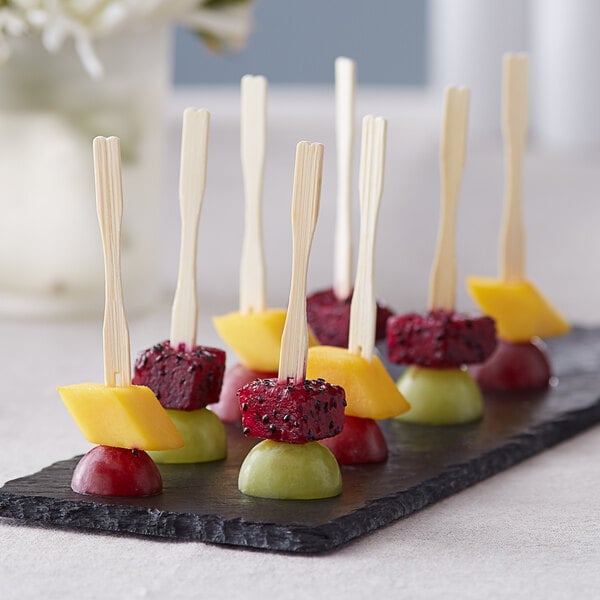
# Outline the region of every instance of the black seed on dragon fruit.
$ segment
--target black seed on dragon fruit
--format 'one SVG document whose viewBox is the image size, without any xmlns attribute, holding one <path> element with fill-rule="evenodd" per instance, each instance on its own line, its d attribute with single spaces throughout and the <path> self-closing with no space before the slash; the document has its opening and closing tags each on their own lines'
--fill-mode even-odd
<svg viewBox="0 0 600 600">
<path fill-rule="evenodd" d="M 390 361 L 399 364 L 407 364 L 435 368 L 452 368 L 467 364 L 484 362 L 496 348 L 496 333 L 494 320 L 489 317 L 473 317 L 443 310 L 435 310 L 424 315 L 412 313 L 391 317 L 387 324 L 387 352 Z"/>
<path fill-rule="evenodd" d="M 170 345 L 168 340 L 140 353 L 135 363 L 135 371 L 132 383 L 136 385 L 144 385 L 152 389 L 164 408 L 191 411 L 200 409 L 219 400 L 225 367 L 225 352 L 217 348 L 197 346 L 188 351 L 182 343 L 177 349 Z"/>
<path fill-rule="evenodd" d="M 240 388 L 238 392 L 239 403 L 242 408 L 242 423 L 244 435 L 291 443 L 304 443 L 322 439 L 336 435 L 342 430 L 344 422 L 345 393 L 342 387 L 328 383 L 322 379 L 310 380 L 295 384 L 291 383 L 279 383 L 277 379 L 258 379 Z"/>
</svg>

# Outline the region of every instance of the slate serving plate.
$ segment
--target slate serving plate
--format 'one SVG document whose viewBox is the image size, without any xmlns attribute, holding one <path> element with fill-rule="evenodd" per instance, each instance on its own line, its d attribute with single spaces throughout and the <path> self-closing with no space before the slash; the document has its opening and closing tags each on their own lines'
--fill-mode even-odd
<svg viewBox="0 0 600 600">
<path fill-rule="evenodd" d="M 237 490 L 237 476 L 240 464 L 255 441 L 245 439 L 236 427 L 228 426 L 229 454 L 227 460 L 209 464 L 160 466 L 164 482 L 164 492 L 160 496 L 144 499 L 113 499 L 77 495 L 70 490 L 71 475 L 79 457 L 53 464 L 38 473 L 8 482 L 0 490 L 0 517 L 48 526 L 123 534 L 145 535 L 176 540 L 189 540 L 298 553 L 315 553 L 330 550 L 458 492 L 582 431 L 600 421 L 600 330 L 579 329 L 550 345 L 550 351 L 559 383 L 545 392 L 513 395 L 487 395 L 485 417 L 480 423 L 451 427 L 426 427 L 390 421 L 382 424 L 390 449 L 390 457 L 385 464 L 357 467 L 343 467 L 344 493 L 338 498 L 316 501 L 278 501 L 246 497 Z"/>
</svg>

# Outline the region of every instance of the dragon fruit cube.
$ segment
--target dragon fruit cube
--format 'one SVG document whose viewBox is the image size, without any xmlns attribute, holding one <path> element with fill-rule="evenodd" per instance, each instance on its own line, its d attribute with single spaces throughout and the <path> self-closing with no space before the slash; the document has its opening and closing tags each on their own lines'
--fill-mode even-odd
<svg viewBox="0 0 600 600">
<path fill-rule="evenodd" d="M 454 368 L 466 364 L 479 363 L 485 361 L 496 348 L 496 333 L 494 320 L 489 317 L 473 317 L 443 310 L 435 310 L 424 315 L 412 313 L 390 317 L 387 326 L 387 352 L 390 361 L 399 364 L 408 364 L 436 368 Z"/>
<path fill-rule="evenodd" d="M 304 443 L 334 436 L 341 432 L 344 422 L 345 393 L 343 388 L 329 383 L 322 379 L 309 380 L 299 383 L 282 383 L 275 379 L 258 379 L 244 386 L 238 391 L 238 395 L 242 417 L 243 432 L 246 436 L 263 438 L 292 443 Z"/>
<path fill-rule="evenodd" d="M 135 371 L 132 383 L 150 387 L 164 408 L 190 411 L 200 409 L 219 400 L 225 368 L 225 351 L 207 346 L 196 346 L 188 351 L 182 343 L 175 349 L 167 340 L 140 353 L 135 362 Z"/>
<path fill-rule="evenodd" d="M 329 346 L 348 347 L 350 310 L 352 294 L 345 300 L 338 300 L 331 288 L 310 295 L 307 299 L 307 319 L 310 327 L 320 344 Z M 376 340 L 384 339 L 386 335 L 386 321 L 393 313 L 386 307 L 378 304 L 376 320 Z"/>
</svg>

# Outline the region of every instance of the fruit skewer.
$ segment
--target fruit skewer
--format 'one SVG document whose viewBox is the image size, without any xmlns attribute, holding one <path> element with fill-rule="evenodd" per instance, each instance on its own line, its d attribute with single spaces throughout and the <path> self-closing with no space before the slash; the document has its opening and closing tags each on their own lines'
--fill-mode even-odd
<svg viewBox="0 0 600 600">
<path fill-rule="evenodd" d="M 509 390 L 542 389 L 548 386 L 551 375 L 550 364 L 542 345 L 536 337 L 554 337 L 568 332 L 569 326 L 565 320 L 525 276 L 525 231 L 522 206 L 522 170 L 528 123 L 528 57 L 524 54 L 506 54 L 503 63 L 503 110 L 502 123 L 505 157 L 505 180 L 504 213 L 500 237 L 500 262 L 498 278 L 468 277 L 469 292 L 484 314 L 492 316 L 496 321 L 500 340 L 497 350 L 485 363 L 472 369 L 472 373 L 482 388 L 490 390 Z"/>
<path fill-rule="evenodd" d="M 162 480 L 157 467 L 145 451 L 180 448 L 183 444 L 183 440 L 153 392 L 147 387 L 131 385 L 129 332 L 123 301 L 120 258 L 120 235 L 123 204 L 119 139 L 98 137 L 93 143 L 97 206 L 104 253 L 105 283 L 105 310 L 103 332 L 103 348 L 105 385 L 91 383 L 71 385 L 57 388 L 68 410 L 88 440 L 99 445 L 88 452 L 76 466 L 70 487 L 77 493 L 105 496 L 145 496 L 157 494 L 162 490 Z"/>
<path fill-rule="evenodd" d="M 226 432 L 218 417 L 205 406 L 218 400 L 225 368 L 225 351 L 196 344 L 198 308 L 197 297 L 196 265 L 198 226 L 205 191 L 208 137 L 210 115 L 206 110 L 189 108 L 183 114 L 183 125 L 179 195 L 181 215 L 181 243 L 177 285 L 172 309 L 170 339 L 159 343 L 143 351 L 138 355 L 135 365 L 134 383 L 151 387 L 184 438 L 185 446 L 180 449 L 153 453 L 152 457 L 158 462 L 175 463 L 207 462 L 224 458 L 227 453 Z"/>
<path fill-rule="evenodd" d="M 334 276 L 333 292 L 337 301 L 344 301 L 352 295 L 352 212 L 351 208 L 354 136 L 355 124 L 356 62 L 346 57 L 338 57 L 335 62 L 336 141 L 337 181 L 336 220 L 334 242 Z"/>
<path fill-rule="evenodd" d="M 245 217 L 239 280 L 239 312 L 215 318 L 214 325 L 222 339 L 233 348 L 242 361 L 226 370 L 219 403 L 210 407 L 224 422 L 239 422 L 240 415 L 236 392 L 242 386 L 258 377 L 271 377 L 277 370 L 278 355 L 273 359 L 274 349 L 278 348 L 283 325 L 282 311 L 266 311 L 266 283 L 262 228 L 263 181 L 267 139 L 267 82 L 266 77 L 247 75 L 241 79 L 241 157 L 244 185 Z M 267 326 L 274 321 L 280 322 L 273 333 L 271 356 L 257 356 L 254 352 L 255 347 L 243 341 L 254 337 L 256 327 L 261 328 L 260 318 L 266 322 L 261 324 Z M 240 329 L 239 324 L 246 326 L 249 332 Z"/>
<path fill-rule="evenodd" d="M 337 189 L 336 218 L 334 242 L 334 258 L 333 287 L 313 293 L 307 299 L 307 314 L 309 325 L 321 344 L 346 348 L 348 344 L 350 313 L 352 298 L 352 212 L 351 208 L 356 86 L 356 63 L 349 58 L 338 57 L 335 62 L 336 130 L 337 170 Z M 387 307 L 377 305 L 376 338 L 382 340 L 385 336 L 385 326 L 387 319 L 392 313 Z"/>
<path fill-rule="evenodd" d="M 286 314 L 283 308 L 267 308 L 265 265 L 263 246 L 262 213 L 263 179 L 267 140 L 267 82 L 266 77 L 247 75 L 241 79 L 241 158 L 244 182 L 245 210 L 245 221 L 240 270 L 239 311 L 213 318 L 214 326 L 222 339 L 233 349 L 240 359 L 240 363 L 228 369 L 224 379 L 220 402 L 211 407 L 225 422 L 239 422 L 240 415 L 237 390 L 254 379 L 276 377 L 279 363 L 280 345 Z"/>
<path fill-rule="evenodd" d="M 374 352 L 376 332 L 376 304 L 374 286 L 374 256 L 377 221 L 383 189 L 387 122 L 381 117 L 366 116 L 363 120 L 359 184 L 360 192 L 360 239 L 356 278 L 351 306 L 348 348 L 332 346 L 317 346 L 308 350 L 307 377 L 321 377 L 344 388 L 348 405 L 346 409 L 346 423 L 341 433 L 322 442 L 333 452 L 340 464 L 374 463 L 386 460 L 388 453 L 387 443 L 375 420 L 396 416 L 409 409 L 406 401 Z"/>
<path fill-rule="evenodd" d="M 387 326 L 387 340 L 388 358 L 395 363 L 413 365 L 399 378 L 398 387 L 411 405 L 411 410 L 398 418 L 409 421 L 437 425 L 464 423 L 480 418 L 483 413 L 483 400 L 478 387 L 468 373 L 461 369 L 461 365 L 485 360 L 495 348 L 496 343 L 494 322 L 488 317 L 475 318 L 454 312 L 456 272 L 455 234 L 457 206 L 465 160 L 469 98 L 469 90 L 465 88 L 448 88 L 445 95 L 444 114 L 440 146 L 441 193 L 441 209 L 437 248 L 430 277 L 428 312 L 424 315 L 412 313 L 390 317 Z"/>
<path fill-rule="evenodd" d="M 308 344 L 308 330 L 306 316 L 306 281 L 309 255 L 318 214 L 321 184 L 323 145 L 314 143 L 301 142 L 297 145 L 292 203 L 293 258 L 289 301 L 284 330 L 282 334 L 278 378 L 258 379 L 242 387 L 238 392 L 244 435 L 266 438 L 252 449 L 241 466 L 238 482 L 240 491 L 251 496 L 284 499 L 314 499 L 332 497 L 341 493 L 342 483 L 338 464 L 329 450 L 316 441 L 336 434 L 343 428 L 345 399 L 344 389 L 323 380 L 306 380 L 305 375 Z"/>
</svg>

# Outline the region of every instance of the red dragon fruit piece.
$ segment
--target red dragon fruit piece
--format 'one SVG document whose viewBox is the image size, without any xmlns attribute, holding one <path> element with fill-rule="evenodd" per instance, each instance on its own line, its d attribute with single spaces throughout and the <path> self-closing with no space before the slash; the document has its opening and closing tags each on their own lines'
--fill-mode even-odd
<svg viewBox="0 0 600 600">
<path fill-rule="evenodd" d="M 334 436 L 341 432 L 344 422 L 345 393 L 342 387 L 331 384 L 322 379 L 309 380 L 299 383 L 280 383 L 277 378 L 271 379 L 258 379 L 244 386 L 238 391 L 238 395 L 242 416 L 243 433 L 250 437 L 256 437 L 291 443 L 304 443 Z"/>
<path fill-rule="evenodd" d="M 226 352 L 217 348 L 197 346 L 188 351 L 182 343 L 175 349 L 167 340 L 140 353 L 135 362 L 135 373 L 131 383 L 138 385 L 150 386 L 164 408 L 190 411 L 200 409 L 219 400 L 225 367 Z"/>
<path fill-rule="evenodd" d="M 387 326 L 387 352 L 390 361 L 399 364 L 410 364 L 435 368 L 452 368 L 467 364 L 484 362 L 496 348 L 496 333 L 494 320 L 489 317 L 473 317 L 443 310 L 435 310 L 424 315 L 413 313 L 395 316 L 389 319 Z"/>
<path fill-rule="evenodd" d="M 345 300 L 338 300 L 331 288 L 313 294 L 307 298 L 307 316 L 308 324 L 321 345 L 344 347 L 348 346 L 350 309 L 352 294 Z M 376 340 L 386 338 L 386 323 L 388 318 L 394 314 L 389 308 L 378 304 L 376 322 Z"/>
</svg>

